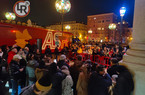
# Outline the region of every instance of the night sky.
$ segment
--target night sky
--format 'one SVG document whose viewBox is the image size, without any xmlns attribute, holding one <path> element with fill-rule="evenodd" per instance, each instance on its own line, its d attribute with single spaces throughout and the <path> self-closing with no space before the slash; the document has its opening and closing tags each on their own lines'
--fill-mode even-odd
<svg viewBox="0 0 145 95">
<path fill-rule="evenodd" d="M 105 13 L 115 13 L 118 17 L 118 21 L 120 21 L 119 11 L 120 7 L 125 6 L 127 10 L 125 15 L 124 18 L 128 23 L 129 21 L 129 26 L 131 27 L 133 23 L 134 6 L 135 0 L 70 0 L 72 6 L 70 12 L 65 15 L 64 18 L 65 18 L 64 21 L 75 21 L 87 23 L 87 16 L 89 15 L 93 15 Z M 58 13 L 57 12 L 55 8 L 55 0 L 29 0 L 31 4 L 30 5 L 30 13 L 27 17 L 21 18 L 17 17 L 16 20 L 18 21 L 22 21 L 26 22 L 28 18 L 32 20 L 32 22 L 36 22 L 37 24 L 42 26 L 46 26 L 57 23 L 61 21 L 61 15 Z M 10 11 L 8 12 L 13 12 L 13 6 L 15 3 L 16 2 L 20 0 L 0 0 L 0 19 L 5 19 L 4 13 Z"/>
</svg>

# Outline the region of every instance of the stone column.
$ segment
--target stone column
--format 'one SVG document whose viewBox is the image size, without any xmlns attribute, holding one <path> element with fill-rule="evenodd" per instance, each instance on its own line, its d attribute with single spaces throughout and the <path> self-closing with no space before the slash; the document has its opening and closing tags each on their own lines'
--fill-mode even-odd
<svg viewBox="0 0 145 95">
<path fill-rule="evenodd" d="M 134 95 L 145 95 L 145 0 L 135 0 L 135 9 L 134 16 L 133 33 L 133 39 L 131 43 L 130 44 L 130 48 L 127 52 L 127 55 L 123 56 L 123 64 L 126 64 L 131 71 L 133 71 L 134 75 L 135 85 Z"/>
</svg>

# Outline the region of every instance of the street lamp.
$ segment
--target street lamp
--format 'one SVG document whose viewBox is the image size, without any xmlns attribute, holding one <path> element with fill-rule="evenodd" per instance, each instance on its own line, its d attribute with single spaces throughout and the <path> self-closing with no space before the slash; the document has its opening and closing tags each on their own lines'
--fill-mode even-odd
<svg viewBox="0 0 145 95">
<path fill-rule="evenodd" d="M 90 35 L 92 32 L 91 28 L 88 32 Z"/>
<path fill-rule="evenodd" d="M 70 25 L 66 25 L 65 28 L 67 31 L 71 29 Z"/>
<path fill-rule="evenodd" d="M 82 34 L 79 34 L 79 38 L 82 42 Z"/>
<path fill-rule="evenodd" d="M 88 29 L 89 39 L 90 41 L 91 35 L 93 31 L 90 29 L 89 31 Z"/>
<path fill-rule="evenodd" d="M 15 14 L 10 12 L 6 12 L 5 15 L 6 19 L 9 20 L 15 20 L 16 16 Z"/>
<path fill-rule="evenodd" d="M 61 21 L 62 27 L 62 33 L 63 31 L 63 18 L 65 13 L 69 12 L 71 8 L 71 4 L 69 0 L 56 0 L 55 5 L 57 12 L 61 13 L 62 15 L 62 23 Z"/>
<path fill-rule="evenodd" d="M 125 7 L 121 7 L 120 10 L 121 21 L 120 28 L 120 41 L 122 44 L 122 37 L 123 25 L 122 26 L 123 18 L 124 14 L 125 16 L 126 8 Z"/>
<path fill-rule="evenodd" d="M 116 24 L 115 23 L 111 23 L 111 25 L 110 23 L 108 28 L 111 30 L 115 30 L 116 28 Z M 115 40 L 115 31 L 112 31 L 113 37 L 113 43 Z M 109 35 L 109 34 L 108 33 L 108 35 Z M 109 39 L 109 38 L 108 37 L 108 39 Z"/>
</svg>

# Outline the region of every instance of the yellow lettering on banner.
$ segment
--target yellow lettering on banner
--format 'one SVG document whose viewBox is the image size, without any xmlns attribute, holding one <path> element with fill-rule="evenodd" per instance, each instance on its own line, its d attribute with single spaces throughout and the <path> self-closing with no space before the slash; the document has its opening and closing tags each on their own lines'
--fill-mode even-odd
<svg viewBox="0 0 145 95">
<path fill-rule="evenodd" d="M 57 36 L 62 36 L 62 33 L 58 32 L 56 32 L 55 31 L 54 36 L 52 32 L 47 32 L 47 34 L 44 41 L 42 46 L 42 50 L 46 50 L 45 49 L 48 44 L 50 47 L 50 49 L 55 49 L 55 42 L 58 41 L 59 42 L 59 46 L 62 50 L 64 47 L 64 46 L 68 46 L 68 41 L 66 40 L 62 40 L 62 42 L 58 39 L 56 39 L 56 35 Z M 58 38 L 59 38 L 60 37 L 58 37 Z"/>
<path fill-rule="evenodd" d="M 53 36 L 52 32 L 47 32 L 47 34 L 44 41 L 42 46 L 42 50 L 46 50 L 45 49 L 48 44 L 50 47 L 50 49 L 55 49 L 55 46 L 53 46 Z"/>
<path fill-rule="evenodd" d="M 63 46 L 68 47 L 68 41 L 66 40 L 62 40 L 61 50 L 62 49 L 65 47 Z"/>
<path fill-rule="evenodd" d="M 62 33 L 58 32 L 54 33 L 54 37 L 52 32 L 47 32 L 47 34 L 44 41 L 42 46 L 42 50 L 46 50 L 45 49 L 48 44 L 50 47 L 50 49 L 55 49 L 55 47 L 54 43 L 56 40 L 56 34 L 58 36 L 62 36 Z M 58 40 L 59 42 L 59 46 L 61 46 L 61 42 L 62 41 Z"/>
</svg>

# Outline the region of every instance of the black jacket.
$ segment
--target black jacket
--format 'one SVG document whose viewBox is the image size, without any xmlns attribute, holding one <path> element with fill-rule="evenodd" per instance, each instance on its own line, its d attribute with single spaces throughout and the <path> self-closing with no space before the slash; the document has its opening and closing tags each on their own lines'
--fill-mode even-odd
<svg viewBox="0 0 145 95">
<path fill-rule="evenodd" d="M 121 75 L 120 73 L 116 83 L 115 87 L 113 89 L 113 95 L 131 95 L 132 90 L 133 92 L 134 86 L 133 77 L 129 71 L 124 71 L 126 72 L 122 72 Z"/>
<path fill-rule="evenodd" d="M 63 60 L 59 60 L 57 64 L 57 66 L 61 69 L 62 66 L 64 65 L 68 67 L 69 69 L 69 65 Z"/>
<path fill-rule="evenodd" d="M 59 53 L 59 51 L 57 47 L 56 47 L 54 51 L 55 55 L 58 55 Z"/>
<path fill-rule="evenodd" d="M 45 54 L 47 54 L 51 55 L 52 53 L 50 48 L 48 48 L 45 50 Z"/>
<path fill-rule="evenodd" d="M 19 70 L 20 68 L 20 66 L 16 61 L 12 60 L 9 65 L 9 74 L 11 79 L 18 80 L 20 79 L 20 74 L 21 74 Z"/>
<path fill-rule="evenodd" d="M 108 74 L 112 77 L 112 75 L 117 74 L 117 69 L 118 65 L 113 65 L 112 67 L 108 68 L 108 71 L 107 69 Z"/>
<path fill-rule="evenodd" d="M 61 95 L 62 93 L 62 80 L 65 79 L 66 75 L 60 71 L 57 72 L 57 73 L 52 76 L 52 87 L 48 93 L 45 95 Z"/>
<path fill-rule="evenodd" d="M 108 73 L 106 76 L 101 76 L 103 75 L 98 74 L 95 72 L 94 71 L 90 77 L 88 85 L 88 95 L 108 95 L 108 88 L 111 84 L 112 86 L 112 81 Z"/>
</svg>

